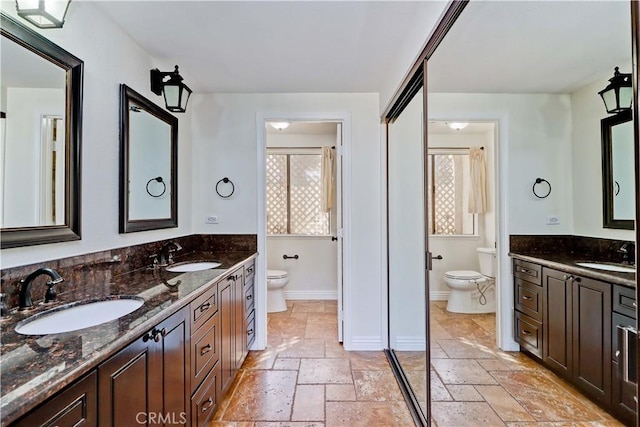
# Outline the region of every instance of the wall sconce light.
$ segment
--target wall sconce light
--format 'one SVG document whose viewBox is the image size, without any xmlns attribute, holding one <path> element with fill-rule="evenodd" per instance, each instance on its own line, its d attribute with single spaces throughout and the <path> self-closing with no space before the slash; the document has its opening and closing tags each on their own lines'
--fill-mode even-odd
<svg viewBox="0 0 640 427">
<path fill-rule="evenodd" d="M 603 100 L 608 114 L 616 114 L 631 109 L 632 97 L 633 92 L 632 85 L 631 74 L 619 73 L 619 67 L 615 67 L 614 76 L 609 81 L 609 85 L 604 89 L 598 93 Z"/>
<path fill-rule="evenodd" d="M 281 131 L 287 128 L 290 124 L 289 122 L 269 122 L 269 125 L 275 129 Z"/>
<path fill-rule="evenodd" d="M 16 7 L 18 15 L 39 28 L 45 29 L 52 28 L 63 28 L 65 17 L 71 0 L 16 0 Z"/>
<path fill-rule="evenodd" d="M 178 112 L 182 113 L 186 111 L 187 104 L 192 90 L 182 82 L 183 78 L 179 75 L 178 66 L 177 64 L 174 71 L 170 72 L 162 72 L 157 69 L 150 70 L 150 75 L 151 91 L 157 95 L 164 95 L 166 109 L 172 112 Z M 164 79 L 170 77 L 166 80 Z"/>
<path fill-rule="evenodd" d="M 467 127 L 469 123 L 463 122 L 451 122 L 447 124 L 450 129 L 457 131 L 459 131 Z"/>
</svg>

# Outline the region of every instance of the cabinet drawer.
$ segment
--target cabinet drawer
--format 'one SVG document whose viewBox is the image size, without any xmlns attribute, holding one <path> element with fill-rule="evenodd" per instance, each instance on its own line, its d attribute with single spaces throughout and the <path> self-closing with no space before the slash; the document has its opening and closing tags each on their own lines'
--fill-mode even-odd
<svg viewBox="0 0 640 427">
<path fill-rule="evenodd" d="M 93 426 L 97 425 L 97 373 L 95 370 L 88 375 L 60 393 L 47 401 L 45 403 L 14 423 L 11 427 L 59 426 Z"/>
<path fill-rule="evenodd" d="M 541 323 L 517 311 L 515 317 L 516 323 L 515 340 L 524 348 L 541 358 L 542 356 L 542 327 Z"/>
<path fill-rule="evenodd" d="M 255 339 L 255 311 L 251 311 L 247 318 L 247 349 L 251 346 Z"/>
<path fill-rule="evenodd" d="M 636 309 L 635 289 L 619 285 L 614 285 L 613 290 L 613 311 L 636 319 Z"/>
<path fill-rule="evenodd" d="M 217 299 L 217 285 L 214 285 L 203 294 L 190 303 L 191 323 L 192 334 L 218 311 Z"/>
<path fill-rule="evenodd" d="M 253 280 L 255 273 L 255 262 L 252 261 L 251 263 L 245 265 L 245 271 L 244 269 L 245 279 L 245 287 L 249 281 L 253 281 Z"/>
<path fill-rule="evenodd" d="M 220 374 L 220 364 L 217 364 L 208 374 L 200 387 L 196 391 L 191 399 L 191 427 L 207 425 L 205 423 L 210 419 L 216 410 L 219 404 L 217 392 L 219 388 Z"/>
<path fill-rule="evenodd" d="M 541 271 L 542 270 L 541 266 L 536 264 L 524 261 L 518 259 L 514 259 L 514 263 L 513 267 L 514 271 L 514 276 L 522 279 L 536 284 L 541 286 L 541 280 L 542 276 Z"/>
<path fill-rule="evenodd" d="M 253 284 L 247 288 L 245 288 L 244 300 L 244 304 L 245 316 L 249 315 L 253 309 L 254 305 L 254 288 Z"/>
<path fill-rule="evenodd" d="M 192 378 L 192 390 L 196 388 L 202 381 L 211 368 L 218 362 L 220 355 L 220 351 L 216 344 L 219 340 L 218 334 L 220 333 L 219 316 L 217 312 L 205 325 L 192 335 L 191 342 Z"/>
<path fill-rule="evenodd" d="M 542 287 L 517 278 L 515 280 L 515 306 L 517 310 L 529 316 L 538 321 L 542 322 Z"/>
</svg>

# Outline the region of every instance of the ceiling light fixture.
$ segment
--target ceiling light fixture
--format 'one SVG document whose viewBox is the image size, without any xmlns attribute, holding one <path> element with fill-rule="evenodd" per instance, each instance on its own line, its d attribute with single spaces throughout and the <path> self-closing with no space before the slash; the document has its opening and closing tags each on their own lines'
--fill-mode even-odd
<svg viewBox="0 0 640 427">
<path fill-rule="evenodd" d="M 453 130 L 458 131 L 463 129 L 467 127 L 469 123 L 463 122 L 450 122 L 452 123 L 447 123 L 448 127 Z"/>
<path fill-rule="evenodd" d="M 270 126 L 277 130 L 281 131 L 289 127 L 290 123 L 288 122 L 269 122 Z"/>
<path fill-rule="evenodd" d="M 619 73 L 619 67 L 615 67 L 614 76 L 609 79 L 609 85 L 604 89 L 597 93 L 600 95 L 604 102 L 607 113 L 614 114 L 629 110 L 631 109 L 633 90 L 632 85 L 631 74 Z"/>
<path fill-rule="evenodd" d="M 161 72 L 158 68 L 150 70 L 150 75 L 151 91 L 157 95 L 164 95 L 166 109 L 172 112 L 178 112 L 182 113 L 186 111 L 187 104 L 192 91 L 190 88 L 183 83 L 183 79 L 178 70 L 178 64 L 173 72 Z M 165 80 L 166 76 L 170 79 Z"/>
<path fill-rule="evenodd" d="M 71 0 L 16 0 L 16 7 L 18 15 L 39 28 L 45 29 L 54 28 L 63 28 L 65 17 Z"/>
</svg>

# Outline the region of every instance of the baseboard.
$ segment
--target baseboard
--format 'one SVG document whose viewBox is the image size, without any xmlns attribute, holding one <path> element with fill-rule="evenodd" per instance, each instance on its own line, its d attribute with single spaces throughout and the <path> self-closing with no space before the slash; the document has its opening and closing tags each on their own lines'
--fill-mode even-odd
<svg viewBox="0 0 640 427">
<path fill-rule="evenodd" d="M 337 291 L 289 291 L 285 290 L 284 295 L 286 300 L 337 300 Z"/>
<path fill-rule="evenodd" d="M 395 345 L 392 350 L 401 351 L 426 351 L 426 342 L 424 336 L 421 337 L 417 336 L 398 336 L 395 341 Z"/>
<path fill-rule="evenodd" d="M 429 295 L 430 299 L 430 301 L 447 301 L 449 297 L 450 291 L 430 291 Z"/>
<path fill-rule="evenodd" d="M 381 338 L 377 336 L 371 336 L 369 337 L 363 336 L 359 337 L 355 337 L 351 340 L 351 344 L 348 349 L 350 351 L 379 351 L 383 350 L 383 347 Z"/>
</svg>

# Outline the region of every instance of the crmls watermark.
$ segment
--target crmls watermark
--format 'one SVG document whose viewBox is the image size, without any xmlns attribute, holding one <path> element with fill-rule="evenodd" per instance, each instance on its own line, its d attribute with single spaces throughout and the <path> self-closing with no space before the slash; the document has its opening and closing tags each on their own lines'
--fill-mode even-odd
<svg viewBox="0 0 640 427">
<path fill-rule="evenodd" d="M 177 413 L 175 412 L 161 413 L 149 412 L 140 412 L 136 414 L 136 422 L 141 425 L 187 425 L 187 414 L 184 412 Z"/>
</svg>

